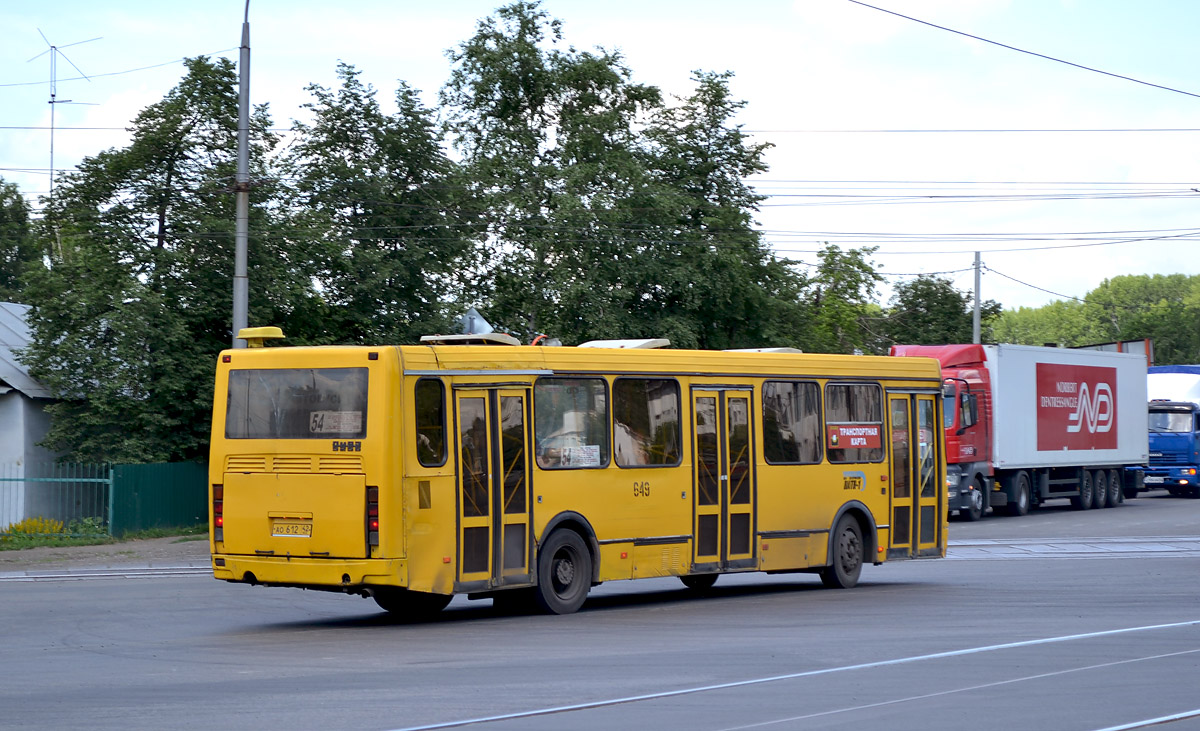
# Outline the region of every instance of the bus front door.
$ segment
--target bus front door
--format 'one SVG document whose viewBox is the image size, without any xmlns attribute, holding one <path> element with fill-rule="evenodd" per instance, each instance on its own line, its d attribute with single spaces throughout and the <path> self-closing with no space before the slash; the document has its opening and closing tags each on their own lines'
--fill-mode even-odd
<svg viewBox="0 0 1200 731">
<path fill-rule="evenodd" d="M 694 469 L 693 571 L 755 568 L 757 564 L 754 550 L 755 500 L 749 392 L 728 390 L 697 390 L 692 393 Z"/>
<path fill-rule="evenodd" d="M 927 394 L 905 394 L 889 393 L 890 444 L 892 485 L 891 496 L 891 523 L 889 556 L 912 557 L 923 555 L 940 555 L 941 531 L 945 507 L 942 501 L 940 457 L 938 438 L 935 397 Z"/>
<path fill-rule="evenodd" d="M 458 591 L 470 591 L 512 584 L 528 584 L 533 581 L 529 561 L 531 552 L 529 478 L 528 391 L 521 389 L 456 390 L 458 501 Z"/>
</svg>

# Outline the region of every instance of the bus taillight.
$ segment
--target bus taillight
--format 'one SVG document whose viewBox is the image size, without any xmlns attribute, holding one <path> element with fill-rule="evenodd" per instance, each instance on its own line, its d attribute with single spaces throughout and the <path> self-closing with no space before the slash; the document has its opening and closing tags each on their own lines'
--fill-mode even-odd
<svg viewBox="0 0 1200 731">
<path fill-rule="evenodd" d="M 213 514 L 213 524 L 214 540 L 218 542 L 223 541 L 223 485 L 212 485 L 212 492 Z"/>
<path fill-rule="evenodd" d="M 378 487 L 367 487 L 366 515 L 367 544 L 371 547 L 375 547 L 379 545 L 379 522 L 378 491 Z"/>
</svg>

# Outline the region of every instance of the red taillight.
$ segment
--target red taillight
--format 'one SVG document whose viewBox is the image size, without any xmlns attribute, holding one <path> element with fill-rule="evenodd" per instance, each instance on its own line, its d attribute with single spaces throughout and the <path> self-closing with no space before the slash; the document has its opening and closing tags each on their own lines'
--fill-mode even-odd
<svg viewBox="0 0 1200 731">
<path fill-rule="evenodd" d="M 223 485 L 214 485 L 212 487 L 213 539 L 218 542 L 223 541 Z"/>
<path fill-rule="evenodd" d="M 379 544 L 379 522 L 378 487 L 368 487 L 366 495 L 366 518 L 367 546 L 376 548 Z"/>
</svg>

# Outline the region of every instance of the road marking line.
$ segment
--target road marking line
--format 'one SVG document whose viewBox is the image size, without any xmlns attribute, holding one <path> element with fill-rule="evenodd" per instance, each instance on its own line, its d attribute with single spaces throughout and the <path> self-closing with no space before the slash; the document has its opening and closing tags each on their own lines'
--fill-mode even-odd
<svg viewBox="0 0 1200 731">
<path fill-rule="evenodd" d="M 698 693 L 843 672 L 894 666 L 922 661 L 949 658 L 1002 650 L 1119 635 L 1128 633 L 1195 626 L 1200 625 L 1200 619 L 1180 622 L 1118 629 L 1015 642 L 844 666 L 759 678 L 611 699 L 454 721 L 400 728 L 392 731 L 425 731 L 534 717 L 693 694 Z"/>
<path fill-rule="evenodd" d="M 1050 677 L 1132 663 L 1198 653 L 1200 649 L 1189 650 L 1110 662 L 997 681 L 978 685 L 873 703 L 778 719 L 740 726 L 726 728 L 720 731 L 742 731 L 746 729 L 759 728 L 777 724 L 828 716 L 840 713 L 869 709 L 983 689 L 1021 682 L 1044 679 Z M 1097 731 L 1116 731 L 1137 728 L 1142 724 L 1150 725 L 1147 721 L 1135 725 L 1102 729 Z"/>
<path fill-rule="evenodd" d="M 1200 716 L 1200 709 L 1188 711 L 1177 714 L 1139 721 L 1117 726 L 1107 727 L 1096 731 L 1126 731 L 1130 729 L 1136 729 Z"/>
</svg>

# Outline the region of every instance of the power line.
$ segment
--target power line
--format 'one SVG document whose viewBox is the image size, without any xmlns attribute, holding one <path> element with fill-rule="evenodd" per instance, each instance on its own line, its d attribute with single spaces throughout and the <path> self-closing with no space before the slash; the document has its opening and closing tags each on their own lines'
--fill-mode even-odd
<svg viewBox="0 0 1200 731">
<path fill-rule="evenodd" d="M 935 28 L 1015 51 L 1100 74 L 1152 87 L 1193 97 L 1200 98 L 1199 94 L 1140 80 L 1135 78 L 1097 69 L 1043 54 L 1030 51 L 953 29 L 862 2 L 861 0 L 846 0 L 849 2 Z"/>
<path fill-rule="evenodd" d="M 998 271 L 986 265 L 981 265 L 984 270 L 993 273 L 1010 280 L 1018 284 L 1059 297 L 1072 300 L 1086 304 L 1086 300 L 1069 295 L 1056 292 L 1034 285 Z"/>
<path fill-rule="evenodd" d="M 991 133 L 1153 133 L 1200 132 L 1200 128 L 1012 128 L 1008 129 L 996 128 L 952 128 L 940 129 L 931 129 L 747 129 L 742 130 L 748 134 L 890 134 Z"/>
</svg>

